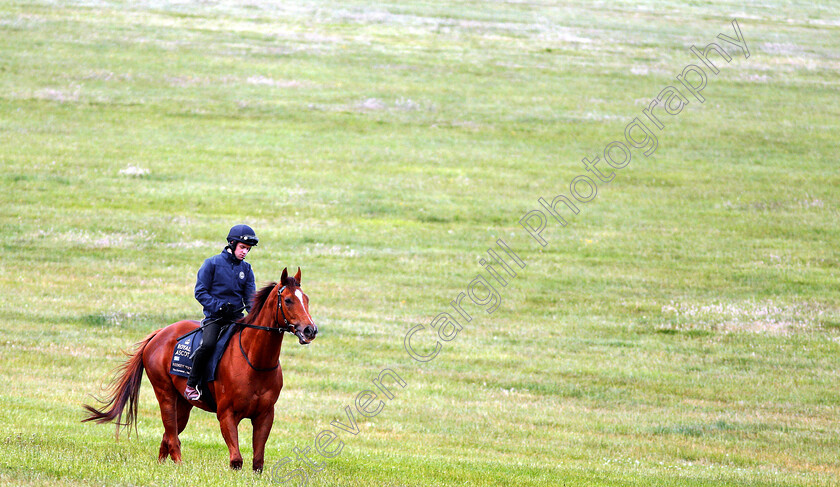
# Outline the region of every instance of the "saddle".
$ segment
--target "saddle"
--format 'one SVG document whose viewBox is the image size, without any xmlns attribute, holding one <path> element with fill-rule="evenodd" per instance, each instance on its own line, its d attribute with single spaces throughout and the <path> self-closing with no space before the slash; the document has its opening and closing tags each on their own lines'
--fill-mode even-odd
<svg viewBox="0 0 840 487">
<path fill-rule="evenodd" d="M 193 358 L 203 339 L 204 328 L 200 327 L 179 337 L 178 336 L 170 366 L 169 373 L 174 376 L 189 377 L 193 364 Z M 233 325 L 227 325 L 221 330 L 217 343 L 202 375 L 203 379 L 199 385 L 202 395 L 202 400 L 215 411 L 215 401 L 206 384 L 215 380 L 218 365 L 227 346 L 237 327 Z"/>
</svg>

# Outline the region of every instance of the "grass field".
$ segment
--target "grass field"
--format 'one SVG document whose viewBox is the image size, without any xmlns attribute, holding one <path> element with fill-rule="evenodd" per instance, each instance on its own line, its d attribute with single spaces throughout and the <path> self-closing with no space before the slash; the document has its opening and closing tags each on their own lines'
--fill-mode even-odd
<svg viewBox="0 0 840 487">
<path fill-rule="evenodd" d="M 200 262 L 220 250 L 229 226 L 243 221 L 255 227 L 262 242 L 249 257 L 259 284 L 278 279 L 284 267 L 300 268 L 320 334 L 308 348 L 287 339 L 280 359 L 286 376 L 265 458 L 268 466 L 312 445 L 318 432 L 334 428 L 345 448 L 318 471 L 295 459 L 276 473 L 306 470 L 310 486 L 446 485 L 599 486 L 840 486 L 840 376 L 840 179 L 836 164 L 840 127 L 840 7 L 796 2 L 378 2 L 90 2 L 0 2 L 0 284 L 0 483 L 7 485 L 276 485 L 280 475 L 250 473 L 250 424 L 241 426 L 246 470 L 232 473 L 215 416 L 195 411 L 182 439 L 184 463 L 156 463 L 162 428 L 152 388 L 144 379 L 137 433 L 114 442 L 113 427 L 81 424 L 82 409 L 136 341 L 167 323 L 201 316 L 191 291 Z M 426 364 L 412 360 L 404 346 L 405 335 L 416 324 L 424 327 L 413 339 L 418 352 L 429 353 L 436 340 L 428 325 L 480 274 L 496 285 L 500 304 L 494 312 L 465 300 L 472 320 Z M 600 156 L 636 117 L 648 123 L 659 144 L 650 157 L 633 147 L 631 161 L 607 184 L 586 171 L 580 159 Z M 581 174 L 598 183 L 598 194 L 574 215 L 561 206 L 567 227 L 547 217 L 543 247 L 518 222 L 561 193 Z M 359 434 L 350 435 L 331 426 L 386 367 L 406 380 L 376 417 L 358 419 Z M 715 42 L 726 48 L 732 62 L 711 55 L 721 72 L 708 75 L 702 104 L 675 79 L 688 64 L 702 64 L 688 49 Z M 502 288 L 478 262 L 501 237 L 526 265 Z M 655 129 L 642 112 L 669 85 L 685 92 L 688 102 L 676 116 L 659 112 L 665 129 Z M 750 55 L 716 36 L 733 36 L 736 18 Z"/>
</svg>

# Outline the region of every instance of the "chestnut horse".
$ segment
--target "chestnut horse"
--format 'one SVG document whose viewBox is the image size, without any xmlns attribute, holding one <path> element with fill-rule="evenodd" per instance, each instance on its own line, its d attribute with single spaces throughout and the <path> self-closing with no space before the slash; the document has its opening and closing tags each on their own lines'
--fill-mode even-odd
<svg viewBox="0 0 840 487">
<path fill-rule="evenodd" d="M 253 426 L 253 470 L 259 472 L 263 469 L 265 445 L 272 427 L 275 404 L 284 383 L 279 360 L 284 332 L 294 333 L 302 344 L 309 344 L 315 337 L 318 330 L 309 313 L 308 298 L 300 289 L 301 272 L 299 267 L 293 278 L 284 269 L 279 283 L 270 283 L 255 294 L 250 313 L 234 325 L 238 327 L 222 357 L 214 381 L 207 383 L 217 403 L 216 413 L 224 439 L 228 447 L 231 469 L 241 469 L 243 461 L 239 448 L 238 425 L 245 418 L 249 418 Z M 180 321 L 152 333 L 139 343 L 136 350 L 117 372 L 111 385 L 109 397 L 101 410 L 85 404 L 88 415 L 83 421 L 116 422 L 118 434 L 120 426 L 136 427 L 139 393 L 143 372 L 145 368 L 159 404 L 164 428 L 158 460 L 163 462 L 169 455 L 176 464 L 182 460 L 179 436 L 186 426 L 193 406 L 212 411 L 203 400 L 189 401 L 183 396 L 187 378 L 170 375 L 169 370 L 177 338 L 197 328 L 200 324 L 195 321 Z M 127 404 L 126 422 L 120 421 Z"/>
</svg>

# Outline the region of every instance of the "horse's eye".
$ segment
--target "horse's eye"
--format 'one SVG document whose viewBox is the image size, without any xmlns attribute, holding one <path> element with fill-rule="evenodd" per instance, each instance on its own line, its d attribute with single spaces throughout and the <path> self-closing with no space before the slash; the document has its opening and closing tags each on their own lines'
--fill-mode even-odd
<svg viewBox="0 0 840 487">
<path fill-rule="evenodd" d="M 289 306 L 291 306 L 293 303 L 293 301 L 289 298 L 285 298 L 285 303 Z"/>
</svg>

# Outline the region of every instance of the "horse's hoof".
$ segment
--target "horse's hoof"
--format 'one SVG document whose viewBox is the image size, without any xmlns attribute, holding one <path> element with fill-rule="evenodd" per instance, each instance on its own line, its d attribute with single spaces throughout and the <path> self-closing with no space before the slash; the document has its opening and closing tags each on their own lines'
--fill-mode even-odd
<svg viewBox="0 0 840 487">
<path fill-rule="evenodd" d="M 263 470 L 263 466 L 254 466 L 253 469 L 254 472 L 258 474 L 262 474 Z"/>
<path fill-rule="evenodd" d="M 241 470 L 243 464 L 243 460 L 234 460 L 230 462 L 230 468 L 234 470 Z"/>
</svg>

